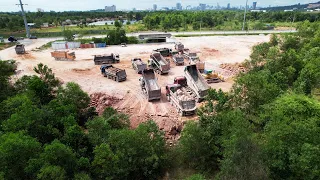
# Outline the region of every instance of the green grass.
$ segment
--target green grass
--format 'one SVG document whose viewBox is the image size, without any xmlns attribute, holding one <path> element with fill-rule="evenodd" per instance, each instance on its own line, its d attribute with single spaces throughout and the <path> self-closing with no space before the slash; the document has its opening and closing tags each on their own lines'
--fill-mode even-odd
<svg viewBox="0 0 320 180">
<path fill-rule="evenodd" d="M 0 50 L 3 50 L 11 47 L 16 45 L 16 43 L 0 43 Z"/>
<path fill-rule="evenodd" d="M 116 27 L 113 25 L 105 25 L 103 26 L 90 26 L 86 27 L 72 26 L 66 26 L 65 29 L 73 31 L 75 34 L 88 35 L 96 35 L 100 34 L 101 35 L 106 34 L 110 30 L 114 30 Z M 40 37 L 63 37 L 62 30 L 63 32 L 63 27 L 59 26 L 57 27 L 46 28 L 36 29 L 31 29 L 31 34 Z M 202 27 L 201 30 L 203 31 L 221 30 L 228 31 L 232 31 L 241 30 L 242 26 L 242 23 L 235 21 L 227 21 L 223 24 L 212 28 Z M 129 25 L 125 25 L 124 28 L 127 33 L 135 32 L 148 31 L 144 24 L 138 23 Z M 11 35 L 18 37 L 25 37 L 25 31 L 12 32 L 7 29 L 0 29 L 0 35 L 6 38 Z M 289 28 L 292 26 L 297 28 L 298 23 L 296 22 L 292 24 L 291 22 L 277 22 L 273 23 L 262 23 L 265 24 L 271 24 L 277 28 L 281 27 L 285 27 Z M 185 32 L 189 31 L 196 32 L 200 32 L 200 30 L 193 30 L 192 25 L 187 25 L 185 28 L 173 29 L 166 30 L 166 31 Z M 257 22 L 248 21 L 249 30 L 253 30 L 255 25 Z M 165 31 L 159 27 L 154 31 Z"/>
</svg>

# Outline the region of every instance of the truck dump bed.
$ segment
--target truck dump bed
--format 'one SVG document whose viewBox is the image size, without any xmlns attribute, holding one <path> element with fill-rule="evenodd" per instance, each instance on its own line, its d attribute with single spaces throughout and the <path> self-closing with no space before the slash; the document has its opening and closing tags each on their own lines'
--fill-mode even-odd
<svg viewBox="0 0 320 180">
<path fill-rule="evenodd" d="M 119 56 L 119 55 L 111 53 L 112 54 L 102 55 L 94 55 L 94 60 L 93 58 L 95 65 L 108 64 L 118 63 L 120 61 Z"/>
<path fill-rule="evenodd" d="M 57 60 L 75 60 L 76 56 L 75 58 L 75 53 L 73 52 L 69 53 L 68 51 L 53 51 L 55 52 L 51 52 L 51 56 L 55 58 Z"/>
<path fill-rule="evenodd" d="M 18 54 L 25 54 L 25 49 L 23 44 L 20 44 L 16 45 L 15 50 L 17 55 Z"/>
<path fill-rule="evenodd" d="M 147 64 L 146 64 L 139 58 L 136 58 L 132 59 L 132 65 L 134 69 L 135 69 L 137 73 L 142 73 L 143 70 L 147 69 Z"/>
<path fill-rule="evenodd" d="M 197 65 L 188 65 L 190 66 L 186 66 L 185 71 L 186 78 L 188 79 L 189 83 L 188 83 L 191 88 L 194 88 L 195 92 L 199 94 L 197 95 L 201 98 L 204 98 L 202 97 L 206 96 L 207 92 L 210 87 L 209 86 L 204 79 L 198 70 L 196 66 Z"/>
<path fill-rule="evenodd" d="M 170 69 L 170 65 L 169 62 L 167 62 L 159 52 L 155 52 L 151 54 L 151 57 L 155 62 L 159 68 L 163 73 L 168 73 Z"/>
<path fill-rule="evenodd" d="M 142 72 L 142 76 L 145 82 L 146 89 L 148 97 L 149 100 L 158 99 L 162 98 L 161 97 L 161 88 L 158 86 L 154 71 L 152 69 L 150 70 L 145 70 Z"/>
</svg>

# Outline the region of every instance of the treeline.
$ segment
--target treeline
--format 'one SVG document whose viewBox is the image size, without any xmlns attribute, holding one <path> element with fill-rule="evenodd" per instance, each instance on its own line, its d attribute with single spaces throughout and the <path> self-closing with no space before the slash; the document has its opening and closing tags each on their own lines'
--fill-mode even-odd
<svg viewBox="0 0 320 180">
<path fill-rule="evenodd" d="M 174 11 L 172 12 L 159 12 L 149 13 L 144 17 L 143 21 L 145 25 L 148 29 L 156 29 L 161 28 L 165 30 L 184 28 L 186 31 L 189 25 L 195 30 L 202 28 L 209 28 L 222 29 L 228 26 L 234 26 L 233 29 L 235 28 L 240 30 L 242 26 L 243 18 L 243 11 L 197 11 L 193 12 L 187 11 Z M 288 12 L 278 12 L 247 12 L 247 22 L 267 23 L 282 22 L 291 22 L 295 19 L 295 22 L 299 22 L 307 20 L 311 22 L 316 21 L 319 17 L 319 13 Z"/>
<path fill-rule="evenodd" d="M 189 123 L 183 131 L 177 151 L 183 160 L 184 164 L 217 179 L 230 179 L 245 180 L 268 179 L 320 179 L 320 136 L 320 105 L 319 101 L 320 75 L 320 23 L 313 23 L 305 22 L 299 26 L 299 32 L 295 34 L 279 36 L 273 34 L 269 43 L 263 43 L 254 47 L 251 60 L 246 62 L 248 72 L 237 77 L 230 93 L 225 93 L 221 91 L 210 90 L 206 103 L 199 112 L 200 118 L 199 123 Z"/>
<path fill-rule="evenodd" d="M 118 19 L 120 20 L 124 19 L 133 20 L 138 20 L 136 21 L 142 20 L 147 12 L 127 12 L 129 13 L 123 12 L 27 12 L 26 15 L 29 23 L 35 23 L 39 26 L 44 23 L 55 24 L 53 25 L 59 26 L 68 19 L 72 21 L 76 21 L 79 23 L 85 24 L 93 21 L 97 18 L 101 19 L 102 18 Z M 0 29 L 8 29 L 13 31 L 22 30 L 24 27 L 23 19 L 22 18 L 21 13 L 0 13 Z"/>
<path fill-rule="evenodd" d="M 53 24 L 59 26 L 68 19 L 77 24 L 84 24 L 89 23 L 97 19 L 105 18 L 123 20 L 123 19 L 132 20 L 143 20 L 144 23 L 149 30 L 161 28 L 165 30 L 183 28 L 187 29 L 189 24 L 189 26 L 196 30 L 200 28 L 200 22 L 202 27 L 207 28 L 213 28 L 221 26 L 223 27 L 233 25 L 236 29 L 241 29 L 241 23 L 243 20 L 243 11 L 170 11 L 160 12 L 28 12 L 27 15 L 28 22 L 32 22 L 39 26 L 43 23 Z M 292 22 L 293 18 L 295 18 L 295 22 L 303 21 L 307 20 L 313 22 L 319 19 L 319 13 L 289 12 L 277 11 L 265 12 L 267 13 L 259 12 L 248 12 L 247 17 L 248 21 L 255 22 L 269 23 L 280 22 Z M 20 13 L 0 13 L 0 29 L 8 29 L 12 31 L 23 30 L 24 27 L 23 20 Z"/>
</svg>

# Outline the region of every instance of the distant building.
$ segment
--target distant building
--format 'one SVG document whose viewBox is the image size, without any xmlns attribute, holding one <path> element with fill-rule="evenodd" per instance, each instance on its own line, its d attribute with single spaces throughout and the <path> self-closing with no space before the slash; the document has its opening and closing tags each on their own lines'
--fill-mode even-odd
<svg viewBox="0 0 320 180">
<path fill-rule="evenodd" d="M 153 4 L 153 11 L 156 11 L 157 9 L 157 5 L 155 4 Z"/>
<path fill-rule="evenodd" d="M 253 9 L 254 11 L 257 7 L 257 2 L 253 2 L 252 10 Z"/>
<path fill-rule="evenodd" d="M 201 4 L 200 2 L 199 7 L 201 11 L 207 10 L 206 9 L 206 4 Z"/>
<path fill-rule="evenodd" d="M 228 9 L 230 9 L 230 3 L 228 3 L 227 8 Z"/>
<path fill-rule="evenodd" d="M 313 9 L 320 8 L 320 2 L 316 3 L 310 3 L 307 8 L 309 9 Z"/>
<path fill-rule="evenodd" d="M 133 12 L 136 12 L 136 8 L 133 8 Z"/>
<path fill-rule="evenodd" d="M 182 10 L 182 7 L 181 3 L 176 3 L 176 10 Z"/>
<path fill-rule="evenodd" d="M 177 3 L 176 6 L 177 11 L 178 10 L 182 10 L 182 6 L 181 3 Z"/>
<path fill-rule="evenodd" d="M 105 6 L 105 12 L 116 12 L 116 6 L 114 5 L 110 6 Z"/>
</svg>

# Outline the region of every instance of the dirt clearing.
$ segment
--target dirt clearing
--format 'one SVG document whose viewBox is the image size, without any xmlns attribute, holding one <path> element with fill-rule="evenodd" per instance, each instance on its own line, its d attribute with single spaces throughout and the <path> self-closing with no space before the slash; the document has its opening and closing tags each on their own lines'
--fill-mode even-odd
<svg viewBox="0 0 320 180">
<path fill-rule="evenodd" d="M 171 69 L 168 75 L 157 75 L 158 83 L 161 88 L 162 93 L 162 97 L 160 101 L 148 102 L 141 90 L 138 79 L 142 76 L 132 70 L 131 59 L 135 57 L 140 58 L 146 63 L 149 58 L 149 56 L 153 49 L 165 47 L 174 48 L 174 43 L 128 45 L 127 47 L 115 46 L 111 46 L 106 48 L 80 49 L 69 50 L 70 52 L 74 51 L 76 55 L 76 61 L 56 61 L 50 56 L 51 49 L 37 52 L 30 51 L 33 49 L 47 43 L 50 39 L 38 39 L 26 46 L 26 50 L 30 53 L 26 56 L 17 56 L 13 47 L 0 52 L 1 59 L 14 59 L 18 61 L 19 76 L 34 74 L 33 69 L 38 63 L 42 63 L 50 67 L 59 79 L 65 83 L 70 82 L 77 82 L 82 88 L 82 89 L 91 95 L 92 99 L 91 105 L 99 108 L 98 111 L 102 111 L 107 106 L 111 106 L 121 112 L 129 114 L 132 127 L 136 127 L 141 123 L 146 121 L 152 119 L 159 125 L 160 129 L 164 130 L 170 139 L 174 140 L 178 138 L 183 124 L 187 120 L 197 118 L 195 117 L 179 117 L 175 110 L 166 99 L 165 94 L 165 86 L 173 81 L 174 77 L 183 75 L 184 66 L 176 66 L 171 62 Z M 232 69 L 225 68 L 221 68 L 220 65 L 226 63 L 240 63 L 249 58 L 252 46 L 269 40 L 269 36 L 214 36 L 210 37 L 199 37 L 177 38 L 173 41 L 181 42 L 192 51 L 198 52 L 200 59 L 206 62 L 206 69 L 211 69 L 221 73 L 226 77 L 226 82 L 210 85 L 211 87 L 224 90 L 229 91 L 233 84 L 232 77 L 233 76 Z M 127 80 L 119 83 L 106 78 L 101 75 L 99 67 L 94 65 L 93 59 L 93 55 L 116 53 L 120 54 L 120 63 L 113 66 L 125 69 L 127 74 Z"/>
</svg>

